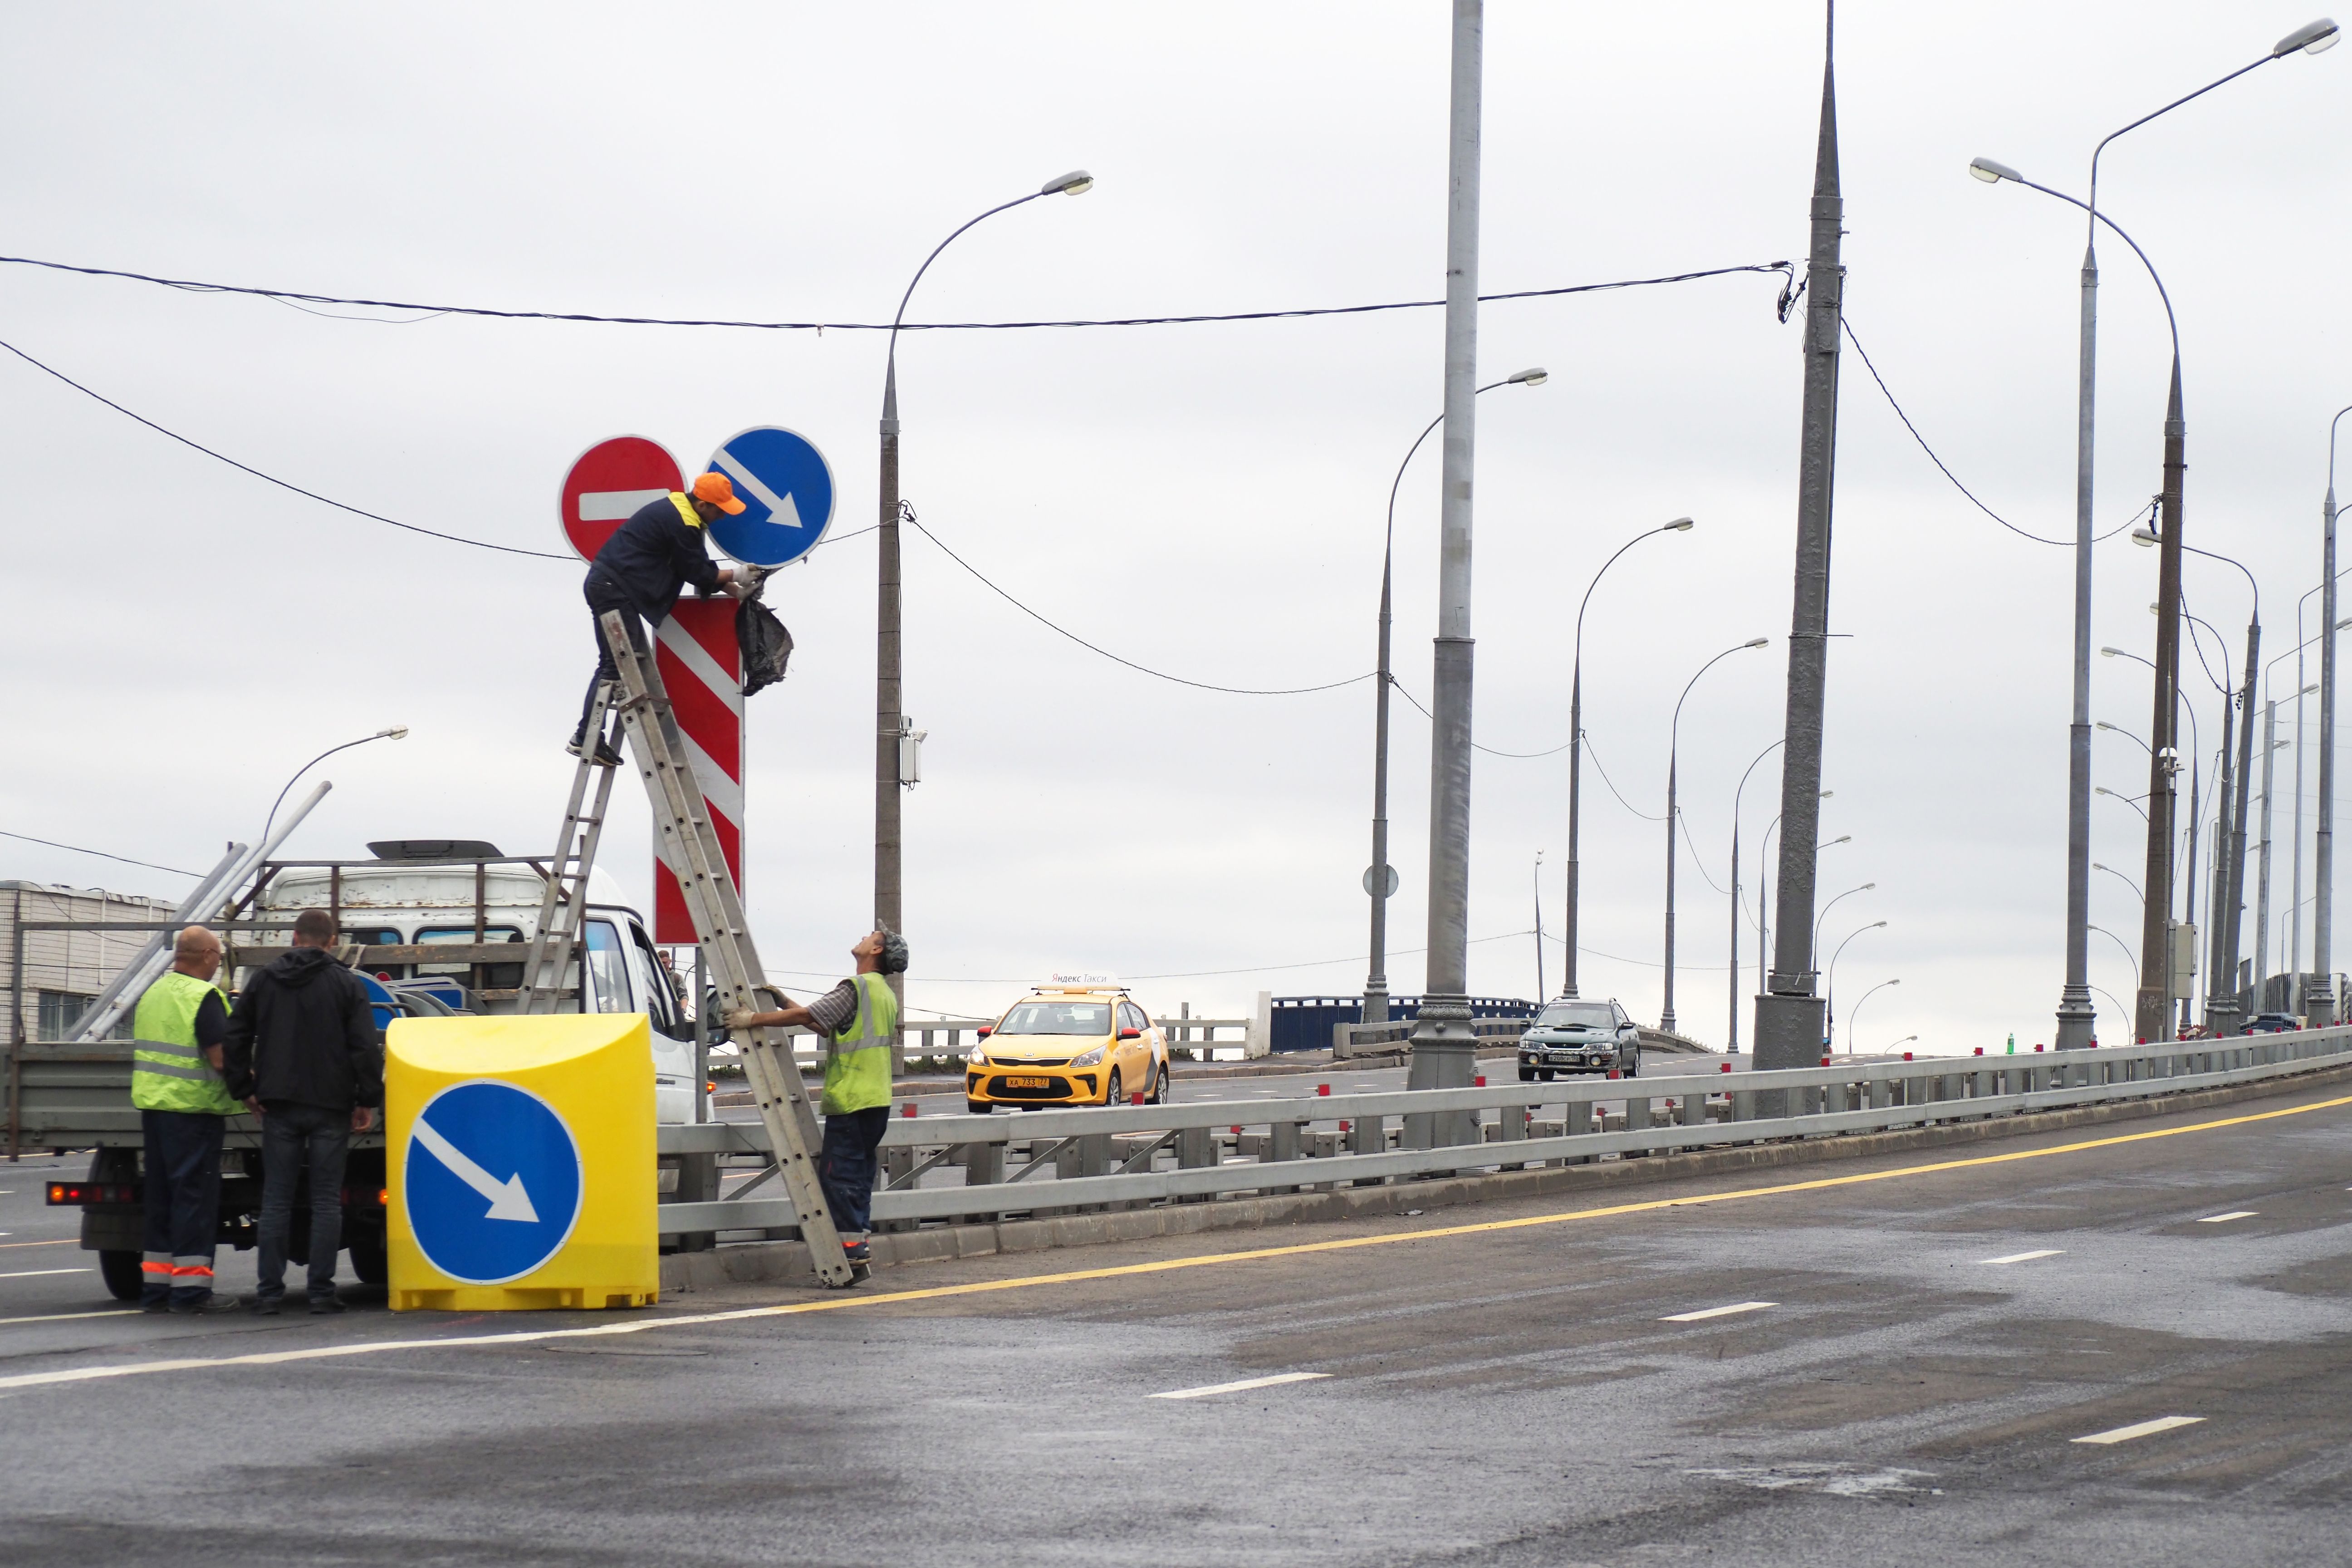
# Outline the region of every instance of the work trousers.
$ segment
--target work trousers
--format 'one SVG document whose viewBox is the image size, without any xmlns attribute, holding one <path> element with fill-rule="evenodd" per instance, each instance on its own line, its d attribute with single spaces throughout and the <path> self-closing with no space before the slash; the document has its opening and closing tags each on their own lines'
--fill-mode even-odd
<svg viewBox="0 0 2352 1568">
<path fill-rule="evenodd" d="M 592 571 L 583 588 L 592 619 L 592 631 L 597 650 L 597 668 L 583 697 L 583 709 L 574 741 L 588 739 L 587 730 L 597 688 L 602 682 L 617 679 L 619 670 L 604 637 L 601 617 L 607 610 L 620 612 L 634 647 L 641 653 L 648 647 L 646 628 L 631 602 L 609 580 Z"/>
<path fill-rule="evenodd" d="M 142 1305 L 201 1302 L 212 1292 L 221 1184 L 220 1169 L 226 1120 L 218 1114 L 142 1110 L 140 1113 L 144 1147 Z"/>
<path fill-rule="evenodd" d="M 888 1126 L 889 1109 L 887 1105 L 851 1112 L 828 1114 L 824 1117 L 823 1142 L 818 1167 L 820 1184 L 837 1230 L 847 1241 L 864 1236 L 870 1228 L 871 1198 L 877 1174 L 876 1151 Z"/>
<path fill-rule="evenodd" d="M 273 1301 L 283 1298 L 295 1194 L 307 1162 L 310 1201 L 308 1237 L 308 1290 L 310 1300 L 332 1299 L 341 1226 L 341 1187 L 350 1136 L 351 1111 L 274 1100 L 267 1103 L 262 1120 L 264 1183 L 258 1237 L 258 1298 Z"/>
</svg>

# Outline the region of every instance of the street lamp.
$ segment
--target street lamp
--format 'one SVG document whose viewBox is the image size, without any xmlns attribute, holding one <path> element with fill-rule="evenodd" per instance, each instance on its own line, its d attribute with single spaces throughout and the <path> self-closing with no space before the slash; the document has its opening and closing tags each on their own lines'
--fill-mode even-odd
<svg viewBox="0 0 2352 1568">
<path fill-rule="evenodd" d="M 2149 750 L 2147 743 L 2132 732 L 2106 721 L 2102 721 L 2095 722 L 2095 728 L 2099 731 L 2119 734 L 2141 746 L 2145 753 Z"/>
<path fill-rule="evenodd" d="M 1594 574 L 1580 604 L 1572 648 L 1570 775 L 1564 933 L 1567 945 L 1563 997 L 1573 998 L 1578 995 L 1578 957 L 1580 889 L 1580 763 L 1583 732 L 1580 722 L 1580 652 L 1582 626 L 1590 600 L 1602 576 L 1618 559 L 1644 540 L 1663 534 L 1688 532 L 1696 524 L 1687 515 L 1637 534 L 1617 549 Z"/>
<path fill-rule="evenodd" d="M 1888 979 L 1871 988 L 1855 1004 L 1850 1015 L 1849 1026 L 1849 1055 L 1853 1054 L 1855 1027 L 1862 1006 L 1879 990 L 1900 984 L 1901 981 L 1899 977 Z"/>
<path fill-rule="evenodd" d="M 2091 162 L 2086 218 L 2086 247 L 2082 268 L 2078 360 L 2078 428 L 2073 689 L 2069 778 L 2066 974 L 2057 1015 L 2057 1047 L 2063 1050 L 2089 1045 L 2095 1021 L 2087 979 L 2090 754 L 2088 706 L 2092 569 L 2097 268 L 2095 249 L 2098 161 L 2110 142 L 2242 75 L 2292 52 L 2321 53 L 2339 40 L 2336 24 L 2322 18 L 2279 39 L 2265 56 L 2123 127 L 2096 144 Z M 2159 744 L 2170 742 L 2168 699 L 2178 676 L 2177 612 L 2185 424 L 2180 408 L 2178 333 L 2166 426 L 2164 510 L 2168 542 L 2160 573 L 2161 597 L 2168 608 L 2159 626 L 2159 668 L 2152 731 Z M 2142 939 L 2150 963 L 2161 957 L 2164 911 L 2168 906 L 2171 826 L 2168 795 L 2165 809 L 2149 814 L 2147 857 L 2149 882 L 2166 889 L 2166 899 L 2150 902 Z M 2140 1035 L 2166 1038 L 2162 990 L 2151 996 L 2144 986 L 2137 1003 Z M 1970 163 L 1970 173 L 1984 182 L 2032 184 L 2011 168 L 1981 157 Z M 2169 783 L 2151 760 L 2151 796 Z"/>
<path fill-rule="evenodd" d="M 900 542 L 899 438 L 895 366 L 896 343 L 912 292 L 934 260 L 957 237 L 989 217 L 1049 195 L 1081 195 L 1093 187 L 1093 176 L 1082 170 L 1057 176 L 1034 191 L 986 210 L 952 232 L 932 250 L 909 281 L 892 321 L 886 351 L 886 378 L 879 429 L 879 511 L 874 874 L 876 924 L 893 931 L 903 931 L 902 884 L 902 793 L 908 783 L 901 775 L 902 740 L 912 729 L 902 710 L 902 572 Z M 903 975 L 885 976 L 903 1001 Z M 900 1052 L 892 1048 L 894 1069 Z"/>
<path fill-rule="evenodd" d="M 1675 882 L 1677 861 L 1677 807 L 1676 801 L 1679 717 L 1684 702 L 1701 677 L 1723 659 L 1738 652 L 1769 647 L 1769 638 L 1759 637 L 1711 657 L 1688 680 L 1675 706 L 1670 727 L 1669 769 L 1665 819 L 1666 841 L 1664 994 L 1660 1027 L 1664 1033 L 1675 1033 L 1674 989 L 1675 950 Z"/>
<path fill-rule="evenodd" d="M 2315 973 L 2331 974 L 2332 907 L 2332 846 L 2334 770 L 2336 603 L 2335 462 L 2337 427 L 2348 406 L 2337 413 L 2330 422 L 2328 482 L 2324 502 L 2323 580 L 2323 624 L 2328 627 L 2321 651 L 2319 794 L 2315 847 L 2315 896 L 2313 963 Z M 2297 1011 L 2304 1011 L 2298 995 Z"/>
<path fill-rule="evenodd" d="M 2105 872 L 2125 881 L 2133 890 L 2137 898 L 2145 903 L 2145 895 L 2138 883 L 2126 874 L 2108 867 L 2102 863 L 2094 862 L 2091 869 Z"/>
<path fill-rule="evenodd" d="M 1834 967 L 1845 945 L 1864 932 L 1885 928 L 1888 922 L 1882 920 L 1858 929 L 1839 943 L 1824 973 L 1825 1020 L 1824 1042 L 1825 1047 L 1834 1040 Z"/>
<path fill-rule="evenodd" d="M 276 812 L 295 783 L 313 766 L 336 752 L 379 740 L 404 740 L 409 732 L 409 726 L 396 725 L 375 731 L 372 735 L 331 747 L 308 762 L 290 777 L 275 800 L 266 821 L 264 831 L 258 842 L 267 845 Z"/>
<path fill-rule="evenodd" d="M 1891 1044 L 1885 1049 L 1890 1052 L 1905 1045 L 1916 1042 L 1920 1037 L 1916 1033 L 1900 1038 Z"/>
<path fill-rule="evenodd" d="M 1394 507 L 1404 472 L 1422 444 L 1444 421 L 1443 413 L 1424 428 L 1409 447 L 1392 480 L 1384 534 L 1383 565 L 1377 636 L 1375 767 L 1371 860 L 1363 882 L 1370 905 L 1370 961 L 1360 1021 L 1381 1024 L 1389 1021 L 1388 981 L 1385 973 L 1386 904 L 1395 890 L 1396 878 L 1389 860 L 1387 805 L 1390 722 L 1393 530 Z M 1474 389 L 1473 396 L 1507 385 L 1541 386 L 1548 381 L 1548 373 L 1540 367 L 1529 367 L 1494 384 Z M 1573 974 L 1574 940 L 1571 914 L 1569 964 Z"/>
<path fill-rule="evenodd" d="M 1831 909 L 1844 898 L 1864 891 L 1874 889 L 1875 882 L 1863 884 L 1838 895 L 1823 906 L 1814 923 L 1809 952 L 1809 959 L 1817 959 L 1820 931 L 1822 921 Z"/>
<path fill-rule="evenodd" d="M 2125 796 L 2104 786 L 2095 786 L 2094 794 L 2115 799 L 2129 806 L 2147 820 L 2147 812 L 2137 802 L 2136 797 Z"/>
</svg>

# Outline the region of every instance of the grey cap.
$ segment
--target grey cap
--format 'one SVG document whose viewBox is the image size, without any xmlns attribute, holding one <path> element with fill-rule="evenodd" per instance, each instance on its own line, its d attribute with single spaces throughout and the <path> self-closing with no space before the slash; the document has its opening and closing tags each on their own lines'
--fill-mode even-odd
<svg viewBox="0 0 2352 1568">
<path fill-rule="evenodd" d="M 901 935 L 886 928 L 879 928 L 884 938 L 879 963 L 880 973 L 903 973 L 908 968 L 909 957 L 908 944 Z"/>
</svg>

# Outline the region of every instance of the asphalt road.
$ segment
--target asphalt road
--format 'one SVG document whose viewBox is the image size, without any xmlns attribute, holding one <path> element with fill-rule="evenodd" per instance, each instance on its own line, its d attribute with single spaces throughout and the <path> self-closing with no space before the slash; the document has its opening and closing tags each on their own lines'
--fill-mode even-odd
<svg viewBox="0 0 2352 1568">
<path fill-rule="evenodd" d="M 277 1561 L 349 1563 L 1663 1563 L 2339 1564 L 2352 1484 L 2352 1096 L 2339 1089 L 1948 1152 L 1639 1187 L 1583 1205 L 1553 1199 L 1354 1223 L 909 1267 L 848 1296 L 738 1286 L 639 1313 L 247 1319 L 39 1318 L 108 1306 L 90 1275 L 0 1279 L 0 1540 L 12 1565 Z M 0 1173 L 6 1243 L 27 1242 L 31 1161 Z M 71 1264 L 72 1248 L 21 1247 L 2 1256 Z"/>
</svg>

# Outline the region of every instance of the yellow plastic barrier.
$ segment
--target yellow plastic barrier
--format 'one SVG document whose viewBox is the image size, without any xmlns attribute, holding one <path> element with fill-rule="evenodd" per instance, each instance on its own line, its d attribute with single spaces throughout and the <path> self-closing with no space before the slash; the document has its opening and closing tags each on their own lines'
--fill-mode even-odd
<svg viewBox="0 0 2352 1568">
<path fill-rule="evenodd" d="M 489 1310 L 635 1307 L 658 1300 L 655 1080 L 647 1021 L 643 1014 L 397 1019 L 388 1032 L 386 1067 L 390 1298 L 393 1310 Z"/>
</svg>

